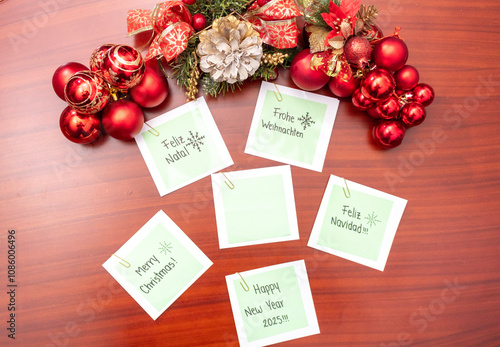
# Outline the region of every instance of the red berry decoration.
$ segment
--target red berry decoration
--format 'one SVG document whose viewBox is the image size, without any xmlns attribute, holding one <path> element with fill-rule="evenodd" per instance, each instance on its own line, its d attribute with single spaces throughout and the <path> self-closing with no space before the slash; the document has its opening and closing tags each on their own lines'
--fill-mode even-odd
<svg viewBox="0 0 500 347">
<path fill-rule="evenodd" d="M 197 1 L 195 0 L 182 0 L 183 3 L 187 5 L 192 5 Z"/>
<path fill-rule="evenodd" d="M 396 71 L 401 69 L 405 64 L 408 58 L 408 49 L 404 41 L 397 37 L 391 36 L 382 39 L 375 44 L 372 51 L 372 62 L 376 67 L 384 69 L 390 71 Z"/>
<path fill-rule="evenodd" d="M 319 90 L 328 83 L 330 77 L 323 72 L 322 71 L 311 68 L 311 61 L 314 55 L 310 53 L 310 49 L 304 49 L 297 54 L 293 59 L 291 63 L 290 70 L 290 75 L 293 82 L 300 88 L 307 91 L 312 91 Z"/>
<path fill-rule="evenodd" d="M 346 97 L 350 97 L 353 93 L 359 86 L 360 82 L 360 79 L 352 77 L 348 80 L 345 80 L 338 75 L 329 79 L 329 83 L 328 81 L 328 86 L 331 92 L 336 96 L 340 98 Z"/>
<path fill-rule="evenodd" d="M 426 111 L 423 105 L 417 102 L 411 102 L 411 103 L 404 105 L 400 113 L 400 118 L 406 127 L 411 127 L 416 126 L 420 124 L 425 120 L 426 116 Z"/>
<path fill-rule="evenodd" d="M 261 7 L 267 4 L 270 0 L 257 0 L 257 3 L 259 7 Z"/>
<path fill-rule="evenodd" d="M 425 107 L 429 106 L 433 101 L 435 96 L 434 90 L 433 89 L 430 85 L 422 83 L 416 85 L 413 89 L 413 100 L 420 103 Z"/>
<path fill-rule="evenodd" d="M 419 79 L 419 75 L 418 70 L 414 67 L 410 65 L 405 65 L 399 70 L 394 73 L 394 77 L 397 89 L 401 90 L 406 91 L 413 89 L 418 83 Z"/>
<path fill-rule="evenodd" d="M 388 149 L 396 147 L 401 144 L 405 134 L 406 130 L 402 122 L 395 120 L 385 120 L 373 127 L 373 138 L 375 142 L 379 146 L 384 149 Z"/>
<path fill-rule="evenodd" d="M 365 37 L 359 36 L 351 36 L 345 43 L 343 49 L 345 56 L 349 63 L 353 65 L 359 69 L 363 69 L 368 67 L 371 54 L 371 46 L 369 41 Z"/>
<path fill-rule="evenodd" d="M 203 14 L 198 13 L 192 16 L 192 25 L 194 30 L 197 31 L 203 30 L 205 28 L 207 20 Z"/>
<path fill-rule="evenodd" d="M 398 98 L 394 96 L 390 96 L 389 98 L 383 101 L 378 103 L 369 109 L 367 112 L 369 116 L 375 119 L 392 119 L 398 116 L 401 108 L 400 103 Z"/>
<path fill-rule="evenodd" d="M 358 88 L 353 92 L 352 97 L 352 103 L 356 109 L 360 110 L 361 111 L 366 111 L 374 105 L 373 101 L 372 101 L 362 94 L 360 89 Z"/>
<path fill-rule="evenodd" d="M 105 131 L 112 137 L 121 140 L 129 140 L 139 133 L 143 126 L 144 122 L 144 116 L 140 107 L 136 103 L 124 99 L 120 99 L 108 105 L 104 110 L 102 116 L 102 125 Z"/>
<path fill-rule="evenodd" d="M 131 88 L 128 92 L 133 101 L 142 107 L 149 108 L 158 106 L 166 99 L 169 93 L 169 89 L 167 80 L 154 66 L 146 65 L 144 76 L 140 82 L 135 86 Z"/>
<path fill-rule="evenodd" d="M 69 62 L 65 64 L 58 67 L 55 71 L 52 78 L 52 85 L 55 92 L 62 100 L 65 100 L 64 91 L 66 85 L 69 79 L 76 73 L 80 71 L 87 70 L 89 69 L 85 65 L 75 62 Z"/>
<path fill-rule="evenodd" d="M 72 107 L 77 111 L 84 114 L 91 113 L 96 113 L 100 111 L 108 104 L 110 97 L 110 93 L 108 87 L 103 79 L 98 75 L 88 70 L 78 72 L 70 78 L 65 87 L 65 99 L 71 107 Z"/>
<path fill-rule="evenodd" d="M 66 138 L 74 143 L 85 144 L 95 141 L 101 135 L 101 122 L 98 115 L 94 114 L 85 114 L 79 113 L 68 105 L 61 114 L 59 122 L 61 131 Z"/>
<path fill-rule="evenodd" d="M 145 68 L 144 60 L 141 54 L 135 48 L 124 45 L 115 45 L 106 51 L 102 60 L 102 68 L 101 70 L 103 78 L 111 85 L 120 89 L 128 89 L 139 83 L 143 76 Z"/>
<path fill-rule="evenodd" d="M 395 88 L 395 82 L 393 77 L 391 73 L 384 69 L 376 68 L 366 74 L 361 82 L 361 93 L 369 99 L 375 102 L 382 101 L 388 98 L 393 92 Z"/>
<path fill-rule="evenodd" d="M 102 62 L 104 57 L 108 50 L 114 46 L 113 44 L 104 44 L 99 47 L 91 54 L 90 61 L 90 67 L 91 71 L 99 73 L 102 69 Z"/>
</svg>

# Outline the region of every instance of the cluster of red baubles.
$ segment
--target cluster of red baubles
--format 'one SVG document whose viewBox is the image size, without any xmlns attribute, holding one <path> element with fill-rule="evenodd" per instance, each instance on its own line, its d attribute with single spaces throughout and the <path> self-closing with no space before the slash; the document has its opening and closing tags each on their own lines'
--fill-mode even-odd
<svg viewBox="0 0 500 347">
<path fill-rule="evenodd" d="M 142 129 L 144 122 L 144 117 L 141 107 L 146 108 L 156 107 L 165 100 L 169 92 L 167 80 L 153 63 L 145 62 L 140 53 L 135 48 L 125 45 L 119 45 L 105 44 L 96 49 L 90 57 L 90 68 L 76 62 L 70 62 L 58 67 L 53 76 L 52 82 L 54 90 L 59 97 L 67 102 L 68 106 L 64 109 L 60 117 L 60 128 L 65 137 L 75 143 L 90 143 L 96 140 L 104 131 L 114 138 L 121 140 L 130 140 Z"/>
<path fill-rule="evenodd" d="M 312 55 L 308 49 L 299 52 L 293 60 L 290 68 L 291 78 L 299 88 L 310 91 L 317 90 L 328 84 L 330 90 L 336 97 L 350 97 L 355 108 L 365 112 L 378 123 L 373 127 L 373 138 L 376 144 L 385 149 L 397 147 L 401 144 L 407 129 L 421 124 L 426 116 L 425 107 L 430 105 L 434 99 L 434 91 L 429 85 L 419 82 L 419 74 L 416 68 L 406 64 L 408 57 L 408 49 L 403 40 L 396 36 L 390 36 L 379 39 L 372 45 L 363 36 L 353 36 L 346 41 L 344 48 L 344 53 L 349 64 L 355 69 L 362 71 L 362 76 L 358 78 L 354 75 L 347 81 L 338 76 L 332 78 L 311 66 Z"/>
</svg>

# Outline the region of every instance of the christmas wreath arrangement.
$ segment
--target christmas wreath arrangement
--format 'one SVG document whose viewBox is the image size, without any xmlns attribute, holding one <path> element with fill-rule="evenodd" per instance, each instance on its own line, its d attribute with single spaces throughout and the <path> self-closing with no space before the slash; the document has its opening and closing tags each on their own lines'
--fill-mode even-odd
<svg viewBox="0 0 500 347">
<path fill-rule="evenodd" d="M 426 116 L 426 108 L 434 100 L 434 91 L 428 84 L 420 83 L 417 68 L 407 64 L 408 48 L 399 34 L 399 27 L 392 35 L 384 36 L 376 23 L 378 9 L 372 5 L 367 6 L 355 0 L 184 0 L 159 3 L 152 9 L 137 9 L 128 11 L 127 28 L 129 36 L 150 31 L 151 37 L 145 57 L 135 48 L 127 45 L 104 44 L 91 53 L 89 67 L 76 62 L 65 63 L 54 72 L 52 83 L 56 94 L 68 104 L 60 116 L 60 127 L 66 138 L 77 143 L 92 143 L 104 132 L 117 139 L 130 140 L 142 129 L 144 122 L 142 109 L 158 106 L 167 98 L 169 91 L 164 65 L 171 67 L 171 76 L 185 92 L 188 101 L 195 99 L 201 89 L 206 96 L 217 97 L 242 88 L 245 81 L 259 79 L 271 81 L 277 78 L 279 68 L 289 68 L 291 78 L 298 88 L 308 91 L 314 91 L 327 86 L 335 97 L 350 98 L 355 108 L 364 111 L 377 122 L 373 129 L 373 140 L 383 148 L 392 148 L 400 145 L 407 129 L 421 124 Z"/>
</svg>

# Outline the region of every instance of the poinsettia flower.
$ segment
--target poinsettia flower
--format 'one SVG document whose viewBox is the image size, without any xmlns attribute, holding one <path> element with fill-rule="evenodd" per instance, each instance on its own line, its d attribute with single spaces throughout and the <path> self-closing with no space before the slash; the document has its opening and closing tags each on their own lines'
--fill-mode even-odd
<svg viewBox="0 0 500 347">
<path fill-rule="evenodd" d="M 342 0 L 339 8 L 333 1 L 330 1 L 329 6 L 329 13 L 321 13 L 321 15 L 326 24 L 333 29 L 328 34 L 325 39 L 325 45 L 331 46 L 335 49 L 338 49 L 342 47 L 345 40 L 354 33 L 356 22 L 356 17 L 362 0 Z"/>
</svg>

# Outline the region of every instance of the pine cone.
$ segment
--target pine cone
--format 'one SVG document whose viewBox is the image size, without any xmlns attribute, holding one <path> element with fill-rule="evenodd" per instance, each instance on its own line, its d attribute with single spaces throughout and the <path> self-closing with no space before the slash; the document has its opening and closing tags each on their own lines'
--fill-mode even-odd
<svg viewBox="0 0 500 347">
<path fill-rule="evenodd" d="M 233 83 L 243 81 L 254 74 L 259 67 L 261 58 L 263 53 L 262 45 L 262 41 L 258 32 L 253 29 L 250 23 L 238 20 L 235 16 L 228 16 L 223 18 L 215 20 L 212 25 L 212 29 L 202 32 L 199 37 L 200 42 L 197 48 L 197 53 L 200 58 L 200 68 L 204 73 L 209 73 L 212 79 L 217 82 L 224 82 Z"/>
</svg>

